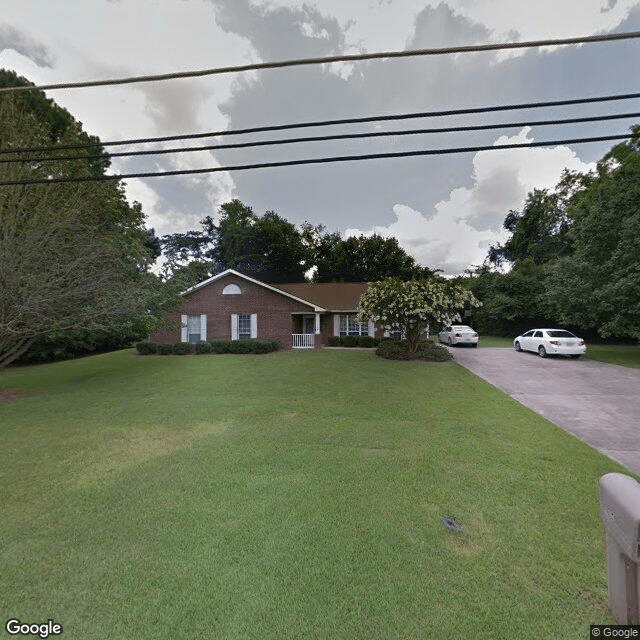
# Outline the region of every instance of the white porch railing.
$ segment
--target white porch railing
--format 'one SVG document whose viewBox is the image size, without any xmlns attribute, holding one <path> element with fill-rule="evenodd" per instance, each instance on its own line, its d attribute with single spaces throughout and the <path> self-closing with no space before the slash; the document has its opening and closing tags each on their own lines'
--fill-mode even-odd
<svg viewBox="0 0 640 640">
<path fill-rule="evenodd" d="M 314 348 L 314 334 L 292 334 L 293 341 L 292 348 Z"/>
</svg>

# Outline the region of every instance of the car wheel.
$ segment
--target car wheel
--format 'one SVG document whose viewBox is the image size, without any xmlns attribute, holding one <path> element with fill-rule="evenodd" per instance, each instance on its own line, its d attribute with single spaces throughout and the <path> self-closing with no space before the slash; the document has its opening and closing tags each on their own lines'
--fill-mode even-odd
<svg viewBox="0 0 640 640">
<path fill-rule="evenodd" d="M 473 348 L 477 348 L 479 346 L 477 345 L 479 344 L 475 343 L 471 345 Z"/>
<path fill-rule="evenodd" d="M 521 346 L 519 342 L 516 342 L 515 345 L 515 350 L 518 352 L 522 352 L 522 350 Z"/>
<path fill-rule="evenodd" d="M 572 354 L 569 356 L 573 359 L 578 359 L 580 356 L 580 354 Z"/>
<path fill-rule="evenodd" d="M 548 355 L 544 346 L 540 345 L 538 348 L 538 355 L 542 358 L 544 358 Z"/>
</svg>

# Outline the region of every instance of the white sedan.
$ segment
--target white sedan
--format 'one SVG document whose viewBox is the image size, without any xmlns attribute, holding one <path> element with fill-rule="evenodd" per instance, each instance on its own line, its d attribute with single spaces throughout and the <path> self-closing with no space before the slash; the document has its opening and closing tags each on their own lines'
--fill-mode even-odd
<svg viewBox="0 0 640 640">
<path fill-rule="evenodd" d="M 586 346 L 585 341 L 566 330 L 560 329 L 533 329 L 519 336 L 514 339 L 514 348 L 518 351 L 528 351 L 537 352 L 539 356 L 543 358 L 549 355 L 565 355 L 576 358 L 586 353 Z"/>
<path fill-rule="evenodd" d="M 438 336 L 440 342 L 448 344 L 450 346 L 461 344 L 469 345 L 473 347 L 478 347 L 478 333 L 474 331 L 471 327 L 464 325 L 452 325 L 444 328 L 439 332 Z"/>
</svg>

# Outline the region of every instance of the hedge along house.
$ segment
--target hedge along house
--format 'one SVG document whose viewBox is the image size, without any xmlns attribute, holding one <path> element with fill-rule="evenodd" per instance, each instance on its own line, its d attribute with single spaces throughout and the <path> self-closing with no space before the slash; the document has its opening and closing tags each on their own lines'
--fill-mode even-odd
<svg viewBox="0 0 640 640">
<path fill-rule="evenodd" d="M 330 336 L 363 335 L 382 337 L 383 331 L 372 323 L 358 323 L 356 317 L 359 299 L 368 286 L 366 283 L 300 283 L 271 285 L 229 269 L 183 292 L 184 300 L 180 314 L 171 319 L 180 321 L 181 328 L 154 333 L 149 339 L 159 342 L 195 342 L 222 339 L 276 339 L 283 349 L 312 349 L 327 346 Z"/>
</svg>

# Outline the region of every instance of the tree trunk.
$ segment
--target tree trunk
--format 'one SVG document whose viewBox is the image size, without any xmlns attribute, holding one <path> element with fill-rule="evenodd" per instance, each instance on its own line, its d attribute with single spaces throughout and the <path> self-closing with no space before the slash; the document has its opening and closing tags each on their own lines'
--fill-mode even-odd
<svg viewBox="0 0 640 640">
<path fill-rule="evenodd" d="M 0 354 L 0 371 L 5 368 L 12 362 L 26 352 L 35 341 L 35 337 L 34 337 L 20 341 Z"/>
</svg>

